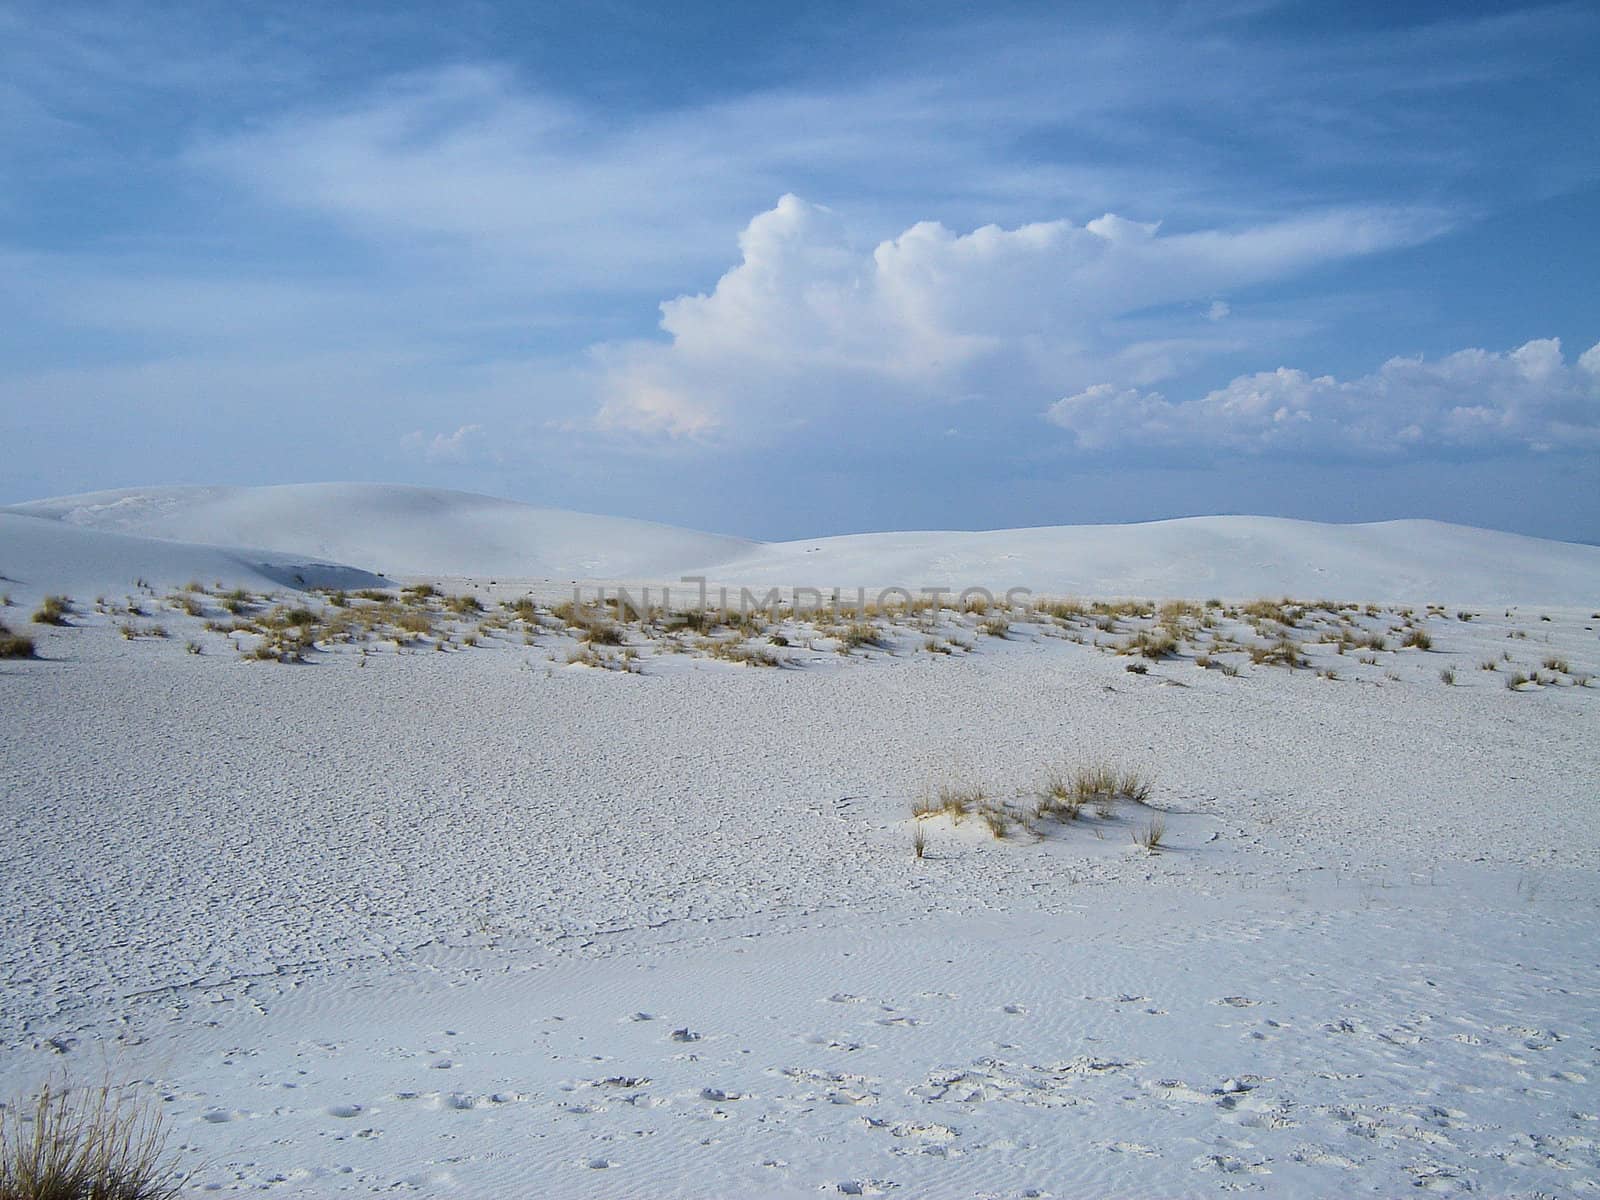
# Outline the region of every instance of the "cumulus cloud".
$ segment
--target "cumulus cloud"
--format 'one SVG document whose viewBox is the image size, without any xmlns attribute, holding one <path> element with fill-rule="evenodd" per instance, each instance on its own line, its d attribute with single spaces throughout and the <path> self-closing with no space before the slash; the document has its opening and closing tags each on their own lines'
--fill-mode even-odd
<svg viewBox="0 0 1600 1200">
<path fill-rule="evenodd" d="M 774 426 L 797 404 L 824 396 L 849 401 L 939 402 L 978 397 L 1043 397 L 1114 362 L 1131 378 L 1159 379 L 1242 334 L 1236 319 L 1227 333 L 1219 332 L 1216 307 L 1200 308 L 1216 292 L 1286 276 L 1323 262 L 1393 247 L 1426 236 L 1425 222 L 1407 213 L 1344 209 L 1240 229 L 1163 234 L 1159 226 L 1108 214 L 1079 226 L 1066 219 L 956 233 L 937 222 L 922 221 L 867 251 L 852 245 L 844 225 L 827 209 L 786 194 L 774 208 L 753 218 L 739 238 L 741 260 L 707 293 L 664 302 L 660 325 L 671 341 L 617 343 L 598 348 L 601 426 L 682 435 Z M 1160 323 L 1159 336 L 1129 320 L 1144 311 L 1177 303 L 1194 311 Z"/>
<path fill-rule="evenodd" d="M 1056 401 L 1045 413 L 1050 421 L 1071 433 L 1078 447 L 1088 451 L 1163 449 L 1394 457 L 1420 451 L 1589 450 L 1600 448 L 1600 343 L 1567 364 L 1558 339 L 1536 339 L 1504 354 L 1469 348 L 1431 362 L 1418 358 L 1392 358 L 1371 374 L 1347 381 L 1288 368 L 1242 376 L 1194 401 L 1171 401 L 1159 393 L 1099 383 Z"/>
</svg>

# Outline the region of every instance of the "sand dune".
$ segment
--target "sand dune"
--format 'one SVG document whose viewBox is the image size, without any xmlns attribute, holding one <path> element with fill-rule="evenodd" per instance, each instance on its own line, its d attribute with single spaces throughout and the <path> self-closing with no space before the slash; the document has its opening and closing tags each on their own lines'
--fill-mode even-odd
<svg viewBox="0 0 1600 1200">
<path fill-rule="evenodd" d="M 4 576 L 4 589 L 30 595 L 58 592 L 130 591 L 141 578 L 156 587 L 178 586 L 193 580 L 254 589 L 324 587 L 356 588 L 382 585 L 388 581 L 376 574 L 340 565 L 315 561 L 305 556 L 246 548 L 175 542 L 71 526 L 0 510 L 0 576 Z"/>
<path fill-rule="evenodd" d="M 547 578 L 616 578 L 672 575 L 685 565 L 719 561 L 754 550 L 756 543 L 641 521 L 546 509 L 479 495 L 404 486 L 335 483 L 265 487 L 159 487 L 90 493 L 22 504 L 11 510 L 87 528 L 190 542 L 258 546 L 283 553 L 314 556 L 388 574 Z"/>
<path fill-rule="evenodd" d="M 1138 524 L 1040 527 L 980 532 L 942 531 L 890 532 L 764 543 L 639 521 L 547 509 L 466 493 L 390 485 L 321 484 L 268 487 L 157 487 L 85 494 L 21 504 L 9 510 L 85 529 L 220 546 L 251 546 L 300 558 L 315 558 L 388 574 L 530 579 L 673 579 L 694 574 L 733 584 L 835 588 L 1019 586 L 1056 594 L 1243 598 L 1263 595 L 1473 603 L 1593 604 L 1600 595 L 1600 548 L 1428 521 L 1341 525 L 1252 516 L 1198 517 Z"/>
</svg>

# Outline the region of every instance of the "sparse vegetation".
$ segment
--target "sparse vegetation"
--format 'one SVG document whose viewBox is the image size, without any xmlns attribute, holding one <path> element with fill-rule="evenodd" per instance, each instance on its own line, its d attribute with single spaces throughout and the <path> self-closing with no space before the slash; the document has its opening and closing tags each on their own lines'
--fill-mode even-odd
<svg viewBox="0 0 1600 1200">
<path fill-rule="evenodd" d="M 1150 819 L 1144 826 L 1135 829 L 1132 835 L 1134 843 L 1142 848 L 1148 853 L 1157 853 L 1164 839 L 1166 828 L 1164 818 L 1158 814 Z"/>
<path fill-rule="evenodd" d="M 35 623 L 62 626 L 67 624 L 66 615 L 72 611 L 70 598 L 62 595 L 46 595 L 30 618 Z"/>
<path fill-rule="evenodd" d="M 1425 630 L 1418 628 L 1413 628 L 1406 635 L 1402 644 L 1406 647 L 1426 651 L 1431 650 L 1433 644 L 1431 637 Z"/>
<path fill-rule="evenodd" d="M 14 633 L 4 623 L 0 621 L 0 658 L 32 658 L 35 654 L 35 644 L 32 638 Z"/>
<path fill-rule="evenodd" d="M 0 1107 L 0 1200 L 168 1200 L 178 1195 L 184 1183 L 174 1155 L 168 1148 L 168 1136 L 159 1106 L 127 1089 L 105 1085 L 84 1090 L 53 1082 L 24 1104 Z"/>
</svg>

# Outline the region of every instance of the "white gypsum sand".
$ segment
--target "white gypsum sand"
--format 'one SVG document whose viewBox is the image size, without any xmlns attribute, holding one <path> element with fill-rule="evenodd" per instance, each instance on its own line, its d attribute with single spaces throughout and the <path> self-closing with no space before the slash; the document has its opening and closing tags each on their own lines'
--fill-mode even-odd
<svg viewBox="0 0 1600 1200">
<path fill-rule="evenodd" d="M 343 610 L 185 543 L 99 534 L 56 520 L 0 516 L 0 620 L 36 639 L 38 660 L 1 660 L 0 796 L 10 834 L 0 875 L 0 1091 L 18 1096 L 55 1070 L 151 1081 L 201 1191 L 637 1197 L 1085 1195 L 1583 1194 L 1599 1176 L 1596 710 L 1600 619 L 1569 601 L 1594 583 L 1584 550 L 1529 541 L 1513 575 L 1461 530 L 1416 560 L 1451 562 L 1435 609 L 1314 612 L 1290 628 L 1306 668 L 1253 664 L 1246 649 L 1213 651 L 1237 676 L 1197 666 L 1216 636 L 1265 647 L 1276 617 L 1191 617 L 1175 654 L 1115 653 L 1158 617 L 1018 613 L 1003 636 L 983 633 L 979 614 L 924 614 L 953 653 L 929 652 L 915 619 L 878 618 L 881 643 L 844 653 L 812 626 L 788 622 L 783 671 L 666 650 L 667 633 L 625 624 L 638 674 L 566 664 L 583 631 L 551 617 L 504 627 L 484 578 L 482 615 L 428 601 L 429 632 L 409 641 L 323 638 L 293 666 L 247 660 L 257 634 L 224 631 L 219 582 L 249 591 L 241 621 L 307 606 L 330 624 Z M 1147 805 L 1116 799 L 994 837 L 982 819 L 910 815 L 942 787 L 971 788 L 1025 816 L 1049 770 L 1092 761 L 1140 771 L 1155 782 Z M 1383 599 L 1381 555 L 1301 598 Z M 47 592 L 73 596 L 65 627 L 27 620 Z M 670 578 L 698 564 L 664 558 L 627 569 Z M 1157 815 L 1167 826 L 1156 854 L 1134 843 Z M 1385 650 L 1318 640 L 1358 629 Z M 195 616 L 166 591 L 193 577 Z"/>
</svg>

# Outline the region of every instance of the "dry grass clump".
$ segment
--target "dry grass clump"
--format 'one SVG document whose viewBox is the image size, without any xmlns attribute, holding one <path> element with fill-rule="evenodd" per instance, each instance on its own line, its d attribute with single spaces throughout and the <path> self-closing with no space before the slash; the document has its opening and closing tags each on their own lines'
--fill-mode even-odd
<svg viewBox="0 0 1600 1200">
<path fill-rule="evenodd" d="M 881 648 L 885 645 L 881 630 L 873 623 L 857 621 L 843 627 L 835 635 L 845 650 L 867 647 Z"/>
<path fill-rule="evenodd" d="M 168 1136 L 158 1104 L 109 1085 L 79 1090 L 63 1084 L 48 1084 L 25 1105 L 0 1107 L 0 1200 L 169 1200 L 179 1194 L 183 1183 L 174 1154 L 168 1150 Z"/>
<path fill-rule="evenodd" d="M 1571 674 L 1570 664 L 1567 660 L 1554 656 L 1544 658 L 1542 665 L 1544 669 L 1564 674 Z"/>
<path fill-rule="evenodd" d="M 1117 801 L 1147 804 L 1153 792 L 1152 780 L 1137 770 L 1119 768 L 1104 762 L 1091 762 L 1070 769 L 1050 768 L 1036 793 L 1035 815 L 1068 822 L 1078 819 L 1084 808 L 1092 806 L 1108 816 Z"/>
<path fill-rule="evenodd" d="M 1268 646 L 1258 646 L 1250 648 L 1249 653 L 1251 662 L 1257 665 L 1280 665 L 1292 668 L 1308 666 L 1308 661 L 1303 655 L 1301 645 L 1288 638 L 1281 638 Z"/>
<path fill-rule="evenodd" d="M 757 646 L 747 646 L 736 640 L 714 640 L 708 639 L 701 643 L 701 647 L 710 657 L 738 664 L 758 667 L 775 668 L 781 666 L 782 662 L 776 654 L 766 648 Z"/>
<path fill-rule="evenodd" d="M 4 623 L 0 621 L 0 658 L 32 658 L 35 653 L 35 644 L 32 638 L 13 633 Z"/>
<path fill-rule="evenodd" d="M 1011 621 L 1002 614 L 995 614 L 984 619 L 979 626 L 979 630 L 986 635 L 1002 639 L 1008 638 L 1011 627 Z"/>
<path fill-rule="evenodd" d="M 944 782 L 938 785 L 931 793 L 920 798 L 913 807 L 914 816 L 918 818 L 933 816 L 946 816 L 957 824 L 991 804 L 991 799 L 982 787 L 961 783 Z"/>
<path fill-rule="evenodd" d="M 166 639 L 169 635 L 165 627 L 157 624 L 141 626 L 129 621 L 119 625 L 119 631 L 125 640 L 134 640 L 143 638 L 154 639 Z"/>
<path fill-rule="evenodd" d="M 192 589 L 175 593 L 166 597 L 166 603 L 169 608 L 183 612 L 192 617 L 201 617 L 205 615 L 205 608 L 198 598 L 196 593 Z M 204 589 L 200 588 L 198 594 L 204 594 Z"/>
<path fill-rule="evenodd" d="M 46 595 L 30 618 L 35 623 L 62 626 L 67 624 L 66 615 L 72 611 L 70 598 L 62 595 Z"/>
<path fill-rule="evenodd" d="M 1151 660 L 1157 660 L 1175 655 L 1180 647 L 1179 639 L 1167 629 L 1141 631 L 1131 636 L 1116 646 L 1116 653 L 1120 655 L 1138 655 Z"/>
<path fill-rule="evenodd" d="M 1533 681 L 1526 675 L 1519 671 L 1507 676 L 1506 685 L 1508 690 L 1518 690 L 1525 685 Z"/>
<path fill-rule="evenodd" d="M 586 626 L 580 636 L 580 641 L 590 645 L 621 646 L 626 644 L 626 638 L 622 629 L 618 626 L 609 622 L 598 621 Z"/>
<path fill-rule="evenodd" d="M 912 850 L 914 858 L 920 860 L 925 857 L 927 846 L 927 835 L 925 827 L 919 821 L 913 826 L 912 835 Z"/>
<path fill-rule="evenodd" d="M 1133 844 L 1140 846 L 1148 853 L 1157 853 L 1163 841 L 1166 829 L 1164 818 L 1158 814 L 1142 827 L 1134 829 L 1132 835 Z"/>
<path fill-rule="evenodd" d="M 1419 628 L 1413 628 L 1408 633 L 1402 643 L 1404 647 L 1413 648 L 1423 651 L 1432 650 L 1432 638 L 1426 631 Z"/>
</svg>

